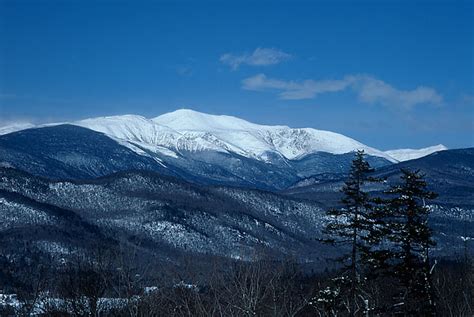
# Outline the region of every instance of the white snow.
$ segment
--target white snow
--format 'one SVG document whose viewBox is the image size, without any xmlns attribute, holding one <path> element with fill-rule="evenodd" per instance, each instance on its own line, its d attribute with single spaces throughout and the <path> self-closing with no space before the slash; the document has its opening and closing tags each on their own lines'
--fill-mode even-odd
<svg viewBox="0 0 474 317">
<path fill-rule="evenodd" d="M 441 144 L 433 146 L 419 149 L 401 149 L 385 151 L 386 154 L 392 157 L 398 161 L 405 161 L 420 158 L 431 154 L 440 151 L 446 150 L 449 149 L 445 146 Z"/>
<path fill-rule="evenodd" d="M 181 109 L 150 119 L 137 115 L 125 115 L 93 118 L 69 123 L 104 133 L 139 154 L 149 156 L 155 153 L 174 157 L 178 157 L 181 152 L 214 151 L 226 153 L 232 153 L 267 162 L 273 157 L 279 157 L 291 160 L 300 159 L 310 154 L 318 152 L 325 152 L 335 154 L 342 154 L 362 149 L 370 155 L 381 157 L 393 162 L 397 161 L 387 153 L 368 146 L 348 137 L 337 133 L 309 128 L 293 128 L 278 125 L 272 126 L 255 124 L 233 116 L 207 114 L 187 109 Z"/>
<path fill-rule="evenodd" d="M 123 115 L 121 116 L 99 117 L 75 122 L 71 123 L 73 124 L 94 130 L 116 138 L 139 144 L 150 144 L 168 146 L 172 146 L 180 136 L 178 132 L 161 125 L 156 124 L 150 120 L 138 115 Z"/>
<path fill-rule="evenodd" d="M 359 149 L 363 149 L 369 154 L 382 157 L 392 161 L 391 157 L 382 152 L 340 134 L 308 128 L 295 129 L 285 126 L 275 126 L 259 125 L 231 116 L 206 114 L 187 109 L 182 109 L 151 119 L 155 123 L 165 126 L 181 133 L 186 136 L 193 135 L 198 135 L 213 146 L 224 150 L 264 161 L 268 160 L 268 153 L 272 153 L 290 160 L 297 159 L 316 152 L 326 152 L 336 154 L 347 153 Z M 209 145 L 202 143 L 203 148 Z"/>
<path fill-rule="evenodd" d="M 14 123 L 8 124 L 4 126 L 0 126 L 0 135 L 2 135 L 14 132 L 31 128 L 35 127 L 35 125 L 31 123 L 21 122 L 16 122 L 18 123 Z"/>
</svg>

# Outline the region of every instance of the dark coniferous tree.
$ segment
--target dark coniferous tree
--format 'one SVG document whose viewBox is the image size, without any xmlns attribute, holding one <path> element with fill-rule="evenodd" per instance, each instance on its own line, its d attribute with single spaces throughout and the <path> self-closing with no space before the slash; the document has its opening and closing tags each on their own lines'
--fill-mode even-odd
<svg viewBox="0 0 474 317">
<path fill-rule="evenodd" d="M 342 189 L 344 196 L 341 201 L 343 207 L 336 209 L 332 209 L 328 210 L 327 214 L 331 219 L 325 229 L 325 233 L 331 238 L 324 240 L 326 242 L 343 245 L 349 248 L 349 253 L 342 256 L 340 259 L 343 265 L 344 273 L 338 280 L 338 287 L 348 290 L 348 299 L 347 308 L 350 316 L 354 316 L 366 308 L 367 304 L 361 291 L 361 287 L 362 259 L 367 252 L 367 238 L 373 225 L 372 215 L 373 201 L 363 187 L 368 183 L 378 181 L 370 177 L 370 174 L 373 170 L 364 157 L 364 151 L 357 151 L 351 167 L 349 176 Z"/>
<path fill-rule="evenodd" d="M 396 279 L 398 285 L 397 292 L 393 309 L 407 316 L 428 316 L 434 314 L 434 301 L 431 280 L 432 270 L 429 259 L 429 250 L 434 244 L 432 237 L 432 232 L 428 224 L 428 215 L 430 210 L 426 204 L 426 200 L 435 198 L 436 194 L 426 189 L 427 185 L 422 174 L 417 171 L 402 170 L 402 184 L 391 188 L 387 193 L 392 196 L 387 202 L 386 229 L 386 238 L 389 243 L 389 260 L 390 266 L 387 271 Z"/>
</svg>

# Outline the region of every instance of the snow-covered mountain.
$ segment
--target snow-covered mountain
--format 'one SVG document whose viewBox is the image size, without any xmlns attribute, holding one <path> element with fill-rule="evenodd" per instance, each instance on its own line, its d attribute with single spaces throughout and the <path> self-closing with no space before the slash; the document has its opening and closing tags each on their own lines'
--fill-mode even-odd
<svg viewBox="0 0 474 317">
<path fill-rule="evenodd" d="M 176 156 L 181 152 L 215 151 L 224 153 L 235 154 L 260 161 L 271 162 L 274 157 L 280 157 L 289 160 L 297 160 L 317 152 L 324 152 L 334 154 L 345 154 L 362 148 L 370 155 L 380 157 L 393 162 L 393 158 L 383 152 L 368 146 L 348 137 L 336 133 L 308 128 L 295 129 L 285 126 L 269 126 L 256 124 L 234 117 L 222 115 L 211 115 L 186 109 L 182 109 L 150 119 L 141 116 L 131 115 L 94 118 L 71 123 L 104 133 L 113 138 L 131 143 L 130 148 L 138 150 L 134 146 L 167 155 Z"/>
<path fill-rule="evenodd" d="M 385 159 L 393 163 L 422 157 L 438 151 L 448 149 L 442 144 L 421 149 L 397 149 L 384 152 L 361 143 L 353 139 L 337 133 L 309 128 L 293 128 L 278 125 L 272 126 L 255 124 L 233 116 L 207 114 L 188 109 L 181 109 L 150 119 L 137 115 L 124 115 L 93 118 L 66 123 L 80 126 L 103 133 L 136 152 L 143 155 L 154 153 L 177 157 L 182 152 L 191 152 L 212 151 L 230 154 L 234 154 L 269 163 L 277 157 L 286 160 L 299 160 L 309 155 L 319 152 L 334 154 L 343 154 L 362 149 L 369 155 Z M 31 128 L 63 124 L 59 123 L 36 126 L 30 123 L 18 123 L 0 127 L 0 135 Z"/>
<path fill-rule="evenodd" d="M 416 159 L 426 156 L 439 151 L 443 151 L 448 149 L 447 147 L 441 144 L 433 146 L 419 149 L 401 149 L 385 151 L 385 153 L 400 162 L 409 160 Z"/>
<path fill-rule="evenodd" d="M 220 147 L 224 146 L 226 149 L 248 157 L 264 160 L 268 159 L 267 153 L 275 153 L 289 160 L 299 159 L 316 152 L 325 152 L 335 154 L 344 154 L 359 149 L 364 149 L 368 154 L 381 157 L 390 160 L 389 156 L 382 152 L 340 134 L 308 128 L 296 129 L 285 126 L 269 126 L 256 124 L 234 117 L 222 115 L 211 115 L 197 112 L 192 110 L 183 109 L 156 117 L 152 121 L 171 128 L 186 135 L 200 135 Z"/>
<path fill-rule="evenodd" d="M 206 114 L 186 109 L 182 109 L 150 119 L 136 115 L 126 115 L 94 118 L 68 123 L 78 128 L 74 129 L 61 123 L 35 126 L 42 129 L 30 129 L 32 125 L 4 127 L 0 132 L 20 130 L 0 137 L 0 162 L 28 170 L 32 174 L 56 178 L 76 176 L 82 178 L 102 176 L 110 172 L 125 170 L 129 167 L 146 166 L 148 170 L 160 171 L 168 175 L 176 175 L 189 181 L 201 183 L 239 186 L 275 190 L 284 189 L 302 179 L 322 174 L 344 174 L 349 170 L 354 150 L 363 149 L 368 154 L 368 162 L 375 168 L 398 162 L 399 158 L 395 159 L 387 153 L 368 146 L 341 134 L 309 128 L 291 128 L 287 126 L 272 126 L 255 124 L 232 116 Z M 116 156 L 120 152 L 133 157 L 133 163 Z M 37 160 L 37 164 L 27 164 L 33 160 Z M 136 157 L 124 150 L 131 150 Z"/>
</svg>

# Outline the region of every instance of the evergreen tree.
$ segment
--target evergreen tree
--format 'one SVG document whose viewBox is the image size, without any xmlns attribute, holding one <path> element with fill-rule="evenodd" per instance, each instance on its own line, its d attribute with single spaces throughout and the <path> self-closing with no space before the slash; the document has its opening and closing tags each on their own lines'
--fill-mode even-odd
<svg viewBox="0 0 474 317">
<path fill-rule="evenodd" d="M 389 242 L 390 267 L 389 271 L 398 283 L 396 302 L 393 308 L 407 316 L 428 316 L 434 314 L 434 304 L 431 283 L 431 269 L 429 259 L 429 249 L 435 244 L 432 238 L 432 232 L 428 225 L 428 215 L 430 210 L 426 205 L 426 200 L 435 198 L 436 194 L 426 189 L 427 185 L 422 174 L 417 171 L 402 170 L 402 185 L 394 186 L 386 193 L 392 196 L 387 202 L 386 225 L 386 238 Z"/>
<path fill-rule="evenodd" d="M 370 177 L 370 174 L 373 170 L 364 157 L 364 151 L 357 151 L 355 158 L 352 162 L 350 173 L 342 189 L 343 197 L 341 200 L 342 208 L 328 210 L 327 214 L 331 219 L 328 223 L 324 231 L 330 238 L 323 241 L 348 247 L 349 253 L 342 256 L 340 259 L 343 265 L 344 274 L 337 279 L 339 285 L 337 286 L 348 290 L 348 310 L 350 316 L 355 316 L 357 312 L 363 310 L 367 305 L 362 294 L 361 284 L 361 277 L 362 269 L 361 260 L 363 256 L 367 251 L 367 241 L 368 233 L 372 227 L 371 212 L 373 205 L 373 201 L 368 194 L 363 188 L 367 183 L 379 181 Z"/>
</svg>

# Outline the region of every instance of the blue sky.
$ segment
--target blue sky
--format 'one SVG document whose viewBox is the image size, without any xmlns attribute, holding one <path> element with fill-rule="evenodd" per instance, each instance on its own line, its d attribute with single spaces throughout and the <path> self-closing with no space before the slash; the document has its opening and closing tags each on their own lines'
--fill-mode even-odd
<svg viewBox="0 0 474 317">
<path fill-rule="evenodd" d="M 190 108 L 208 113 L 235 115 L 254 122 L 268 124 L 284 124 L 294 127 L 311 127 L 339 132 L 380 149 L 419 147 L 442 143 L 452 148 L 474 146 L 474 10 L 472 1 L 246 1 L 93 1 L 58 0 L 48 1 L 0 1 L 0 125 L 15 121 L 49 122 L 130 113 L 151 117 L 180 108 Z"/>
</svg>

